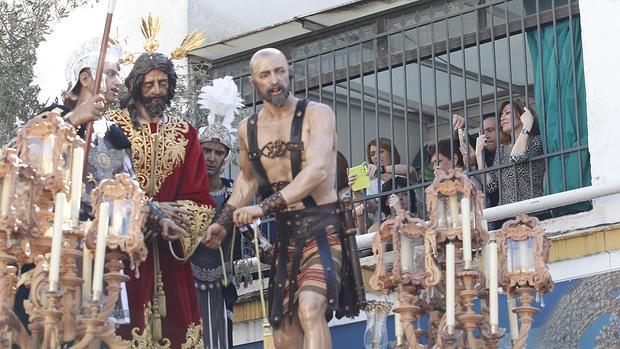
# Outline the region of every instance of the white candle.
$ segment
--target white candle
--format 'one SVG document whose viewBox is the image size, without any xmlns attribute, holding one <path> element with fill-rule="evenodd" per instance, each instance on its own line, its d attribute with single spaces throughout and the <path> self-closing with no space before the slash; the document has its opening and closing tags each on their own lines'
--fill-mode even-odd
<svg viewBox="0 0 620 349">
<path fill-rule="evenodd" d="M 455 322 L 455 247 L 453 243 L 448 243 L 446 246 L 446 324 L 448 328 L 448 333 L 451 334 L 454 332 Z"/>
<path fill-rule="evenodd" d="M 112 206 L 112 222 L 108 234 L 111 236 L 118 236 L 120 232 L 122 225 L 123 221 L 122 212 L 122 208 L 124 201 L 122 200 L 114 200 Z"/>
<path fill-rule="evenodd" d="M 458 218 L 458 203 L 457 194 L 454 194 L 449 196 L 449 202 L 450 212 L 451 222 L 453 227 L 457 227 L 459 223 Z"/>
<path fill-rule="evenodd" d="M 404 271 L 412 271 L 413 257 L 411 249 L 412 244 L 410 239 L 403 234 L 401 234 L 400 254 L 401 268 Z"/>
<path fill-rule="evenodd" d="M 71 174 L 71 221 L 73 226 L 77 226 L 79 223 L 79 213 L 81 201 L 82 183 L 83 172 L 84 154 L 84 149 L 80 147 L 76 147 L 73 151 L 73 156 Z"/>
<path fill-rule="evenodd" d="M 49 283 L 49 291 L 54 292 L 58 290 L 59 273 L 60 265 L 60 259 L 62 247 L 63 235 L 64 211 L 66 203 L 66 195 L 63 191 L 57 193 L 55 199 L 54 218 L 50 262 L 48 279 Z"/>
<path fill-rule="evenodd" d="M 65 202 L 63 213 L 63 223 L 65 227 L 72 227 L 71 216 L 71 200 L 70 195 Z"/>
<path fill-rule="evenodd" d="M 99 207 L 98 217 L 97 235 L 95 255 L 95 264 L 93 274 L 93 283 L 92 287 L 93 291 L 93 301 L 99 301 L 103 291 L 103 278 L 106 248 L 107 244 L 106 239 L 107 239 L 109 220 L 109 202 L 102 202 Z"/>
<path fill-rule="evenodd" d="M 88 248 L 84 247 L 83 252 L 82 277 L 83 281 L 82 288 L 82 296 L 83 304 L 86 304 L 91 295 L 92 289 L 92 279 L 93 259 L 91 251 Z"/>
<path fill-rule="evenodd" d="M 520 268 L 521 272 L 527 272 L 529 271 L 528 264 L 529 266 L 528 259 L 529 261 L 528 254 L 528 239 L 521 241 L 518 242 L 519 258 Z"/>
<path fill-rule="evenodd" d="M 488 244 L 486 244 L 482 247 L 481 264 L 481 269 L 484 274 L 485 278 L 485 288 L 489 288 L 489 275 L 490 277 L 489 268 L 489 248 Z"/>
<path fill-rule="evenodd" d="M 490 321 L 491 329 L 492 333 L 496 333 L 499 324 L 498 319 L 499 312 L 498 309 L 498 264 L 497 243 L 493 239 L 489 244 L 489 251 L 488 249 L 489 257 L 489 270 L 490 274 L 489 279 L 489 303 Z"/>
<path fill-rule="evenodd" d="M 445 214 L 445 205 L 443 200 L 439 199 L 438 201 L 437 199 L 437 216 L 438 226 L 441 227 L 446 227 L 447 225 Z"/>
<path fill-rule="evenodd" d="M 514 342 L 515 341 L 517 340 L 519 335 L 518 320 L 517 314 L 512 311 L 515 307 L 515 299 L 509 295 L 506 296 L 507 302 L 508 313 L 509 325 L 511 338 Z"/>
<path fill-rule="evenodd" d="M 462 222 L 463 256 L 465 263 L 465 269 L 470 269 L 471 267 L 472 256 L 471 239 L 471 233 L 470 210 L 470 199 L 464 196 L 461 200 Z"/>
<path fill-rule="evenodd" d="M 402 337 L 403 335 L 403 329 L 401 321 L 401 317 L 400 313 L 395 312 L 395 337 Z M 397 296 L 397 298 L 395 302 L 396 307 L 400 306 L 400 303 Z"/>
<path fill-rule="evenodd" d="M 488 221 L 485 219 L 481 219 L 480 222 L 481 226 L 483 230 L 488 231 Z"/>
<path fill-rule="evenodd" d="M 53 170 L 53 160 L 55 141 L 55 134 L 51 134 L 43 140 L 41 160 L 41 167 L 42 175 L 47 175 L 52 174 Z"/>
<path fill-rule="evenodd" d="M 2 191 L 0 201 L 0 213 L 3 217 L 7 215 L 10 203 L 10 195 L 12 188 L 13 176 L 7 173 L 3 178 L 2 187 Z"/>
</svg>

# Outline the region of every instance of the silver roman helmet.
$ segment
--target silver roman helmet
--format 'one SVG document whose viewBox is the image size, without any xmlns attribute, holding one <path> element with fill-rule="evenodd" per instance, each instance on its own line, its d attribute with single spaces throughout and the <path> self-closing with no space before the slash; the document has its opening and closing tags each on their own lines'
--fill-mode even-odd
<svg viewBox="0 0 620 349">
<path fill-rule="evenodd" d="M 243 105 L 243 100 L 239 94 L 238 89 L 231 76 L 227 76 L 213 80 L 211 85 L 207 85 L 202 87 L 198 102 L 201 108 L 209 109 L 208 121 L 207 125 L 199 128 L 198 135 L 200 143 L 211 141 L 219 142 L 229 149 L 229 154 L 225 162 L 229 161 L 233 152 L 236 139 L 235 135 L 237 131 L 232 126 L 235 116 Z"/>
</svg>

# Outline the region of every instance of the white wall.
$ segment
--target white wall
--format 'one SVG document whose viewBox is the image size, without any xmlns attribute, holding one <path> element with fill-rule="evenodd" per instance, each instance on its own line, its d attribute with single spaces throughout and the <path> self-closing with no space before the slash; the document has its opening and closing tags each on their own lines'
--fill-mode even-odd
<svg viewBox="0 0 620 349">
<path fill-rule="evenodd" d="M 617 158 L 620 151 L 620 144 L 617 140 L 620 110 L 620 105 L 617 101 L 618 97 L 617 81 L 620 81 L 620 71 L 616 67 L 620 49 L 610 38 L 620 37 L 620 23 L 615 16 L 620 10 L 620 1 L 612 0 L 584 1 L 579 2 L 580 8 L 585 82 L 586 86 L 587 115 L 588 119 L 588 138 L 593 186 L 620 179 L 620 163 Z M 620 221 L 620 195 L 615 195 L 593 200 L 593 211 L 545 222 L 548 231 L 567 231 L 609 223 L 614 223 Z"/>
<path fill-rule="evenodd" d="M 604 183 L 620 176 L 620 163 L 616 160 L 620 146 L 617 140 L 618 128 L 609 126 L 618 124 L 618 117 L 620 113 L 620 105 L 618 101 L 618 82 L 620 78 L 620 71 L 616 68 L 620 51 L 615 38 L 620 37 L 620 22 L 616 17 L 620 10 L 620 1 L 614 0 L 598 0 L 596 1 L 580 1 L 580 5 L 584 67 L 587 97 L 588 127 L 592 169 L 592 184 Z"/>
</svg>

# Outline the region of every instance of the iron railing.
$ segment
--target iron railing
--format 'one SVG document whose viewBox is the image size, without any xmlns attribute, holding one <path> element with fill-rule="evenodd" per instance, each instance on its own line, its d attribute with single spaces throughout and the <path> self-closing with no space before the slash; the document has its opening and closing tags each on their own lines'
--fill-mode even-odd
<svg viewBox="0 0 620 349">
<path fill-rule="evenodd" d="M 425 201 L 424 189 L 432 180 L 432 168 L 427 165 L 427 149 L 441 139 L 454 137 L 450 131 L 453 113 L 464 116 L 466 133 L 473 138 L 478 135 L 484 114 L 497 111 L 501 102 L 522 100 L 537 112 L 537 119 L 541 128 L 545 152 L 528 160 L 530 172 L 534 161 L 545 161 L 544 186 L 549 187 L 558 177 L 550 178 L 548 171 L 559 158 L 562 191 L 575 189 L 566 185 L 569 176 L 578 176 L 578 187 L 589 185 L 587 146 L 580 123 L 587 117 L 579 109 L 585 110 L 578 85 L 583 73 L 580 69 L 580 46 L 578 28 L 579 8 L 576 0 L 453 0 L 449 1 L 419 1 L 357 21 L 321 30 L 304 36 L 273 44 L 288 55 L 295 72 L 293 87 L 295 95 L 330 105 L 336 113 L 339 150 L 347 157 L 350 167 L 369 160 L 366 149 L 368 143 L 383 137 L 392 139 L 391 156 L 393 165 L 396 148 L 401 153 L 401 162 L 418 168 L 419 181 L 414 182 L 407 177 L 407 187 L 366 195 L 363 200 L 375 200 L 397 192 L 414 190 L 420 203 Z M 234 76 L 249 109 L 255 113 L 263 103 L 249 83 L 249 60 L 253 52 L 247 52 L 213 62 L 213 77 Z M 557 50 L 544 52 L 542 32 L 553 27 L 552 47 L 570 46 L 569 70 L 551 79 L 546 74 L 559 69 L 567 63 Z M 572 93 L 573 103 L 569 107 L 558 100 L 557 109 L 551 110 L 547 107 L 537 110 L 537 106 L 547 106 L 550 96 L 543 91 L 550 86 Z M 565 140 L 566 132 L 559 132 L 559 139 L 550 140 L 546 132 L 552 117 L 562 130 L 566 122 L 576 125 L 571 141 Z M 471 174 L 484 176 L 493 171 L 514 171 L 515 164 L 510 163 L 477 170 L 469 168 Z M 569 39 L 558 37 L 557 26 L 568 22 Z M 579 172 L 567 167 L 568 158 L 577 155 Z M 426 208 L 419 203 L 419 216 L 426 216 Z M 497 114 L 496 138 L 500 135 L 499 118 Z M 552 52 L 552 59 L 543 56 L 547 52 Z M 500 201 L 503 190 L 500 183 Z M 567 119 L 569 108 L 572 116 Z"/>
</svg>

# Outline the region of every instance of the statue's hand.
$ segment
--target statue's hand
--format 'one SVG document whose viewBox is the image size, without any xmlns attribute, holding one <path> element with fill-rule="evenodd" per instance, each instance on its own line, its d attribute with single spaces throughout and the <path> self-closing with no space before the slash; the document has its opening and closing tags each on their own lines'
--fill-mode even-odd
<svg viewBox="0 0 620 349">
<path fill-rule="evenodd" d="M 209 226 L 207 230 L 206 235 L 202 243 L 208 248 L 215 249 L 219 247 L 227 232 L 226 227 L 218 223 L 214 223 Z"/>
<path fill-rule="evenodd" d="M 161 229 L 161 236 L 166 240 L 170 241 L 174 241 L 179 240 L 182 236 L 187 234 L 187 231 L 183 228 L 175 223 L 172 219 L 168 218 L 162 218 L 159 222 Z"/>
</svg>

